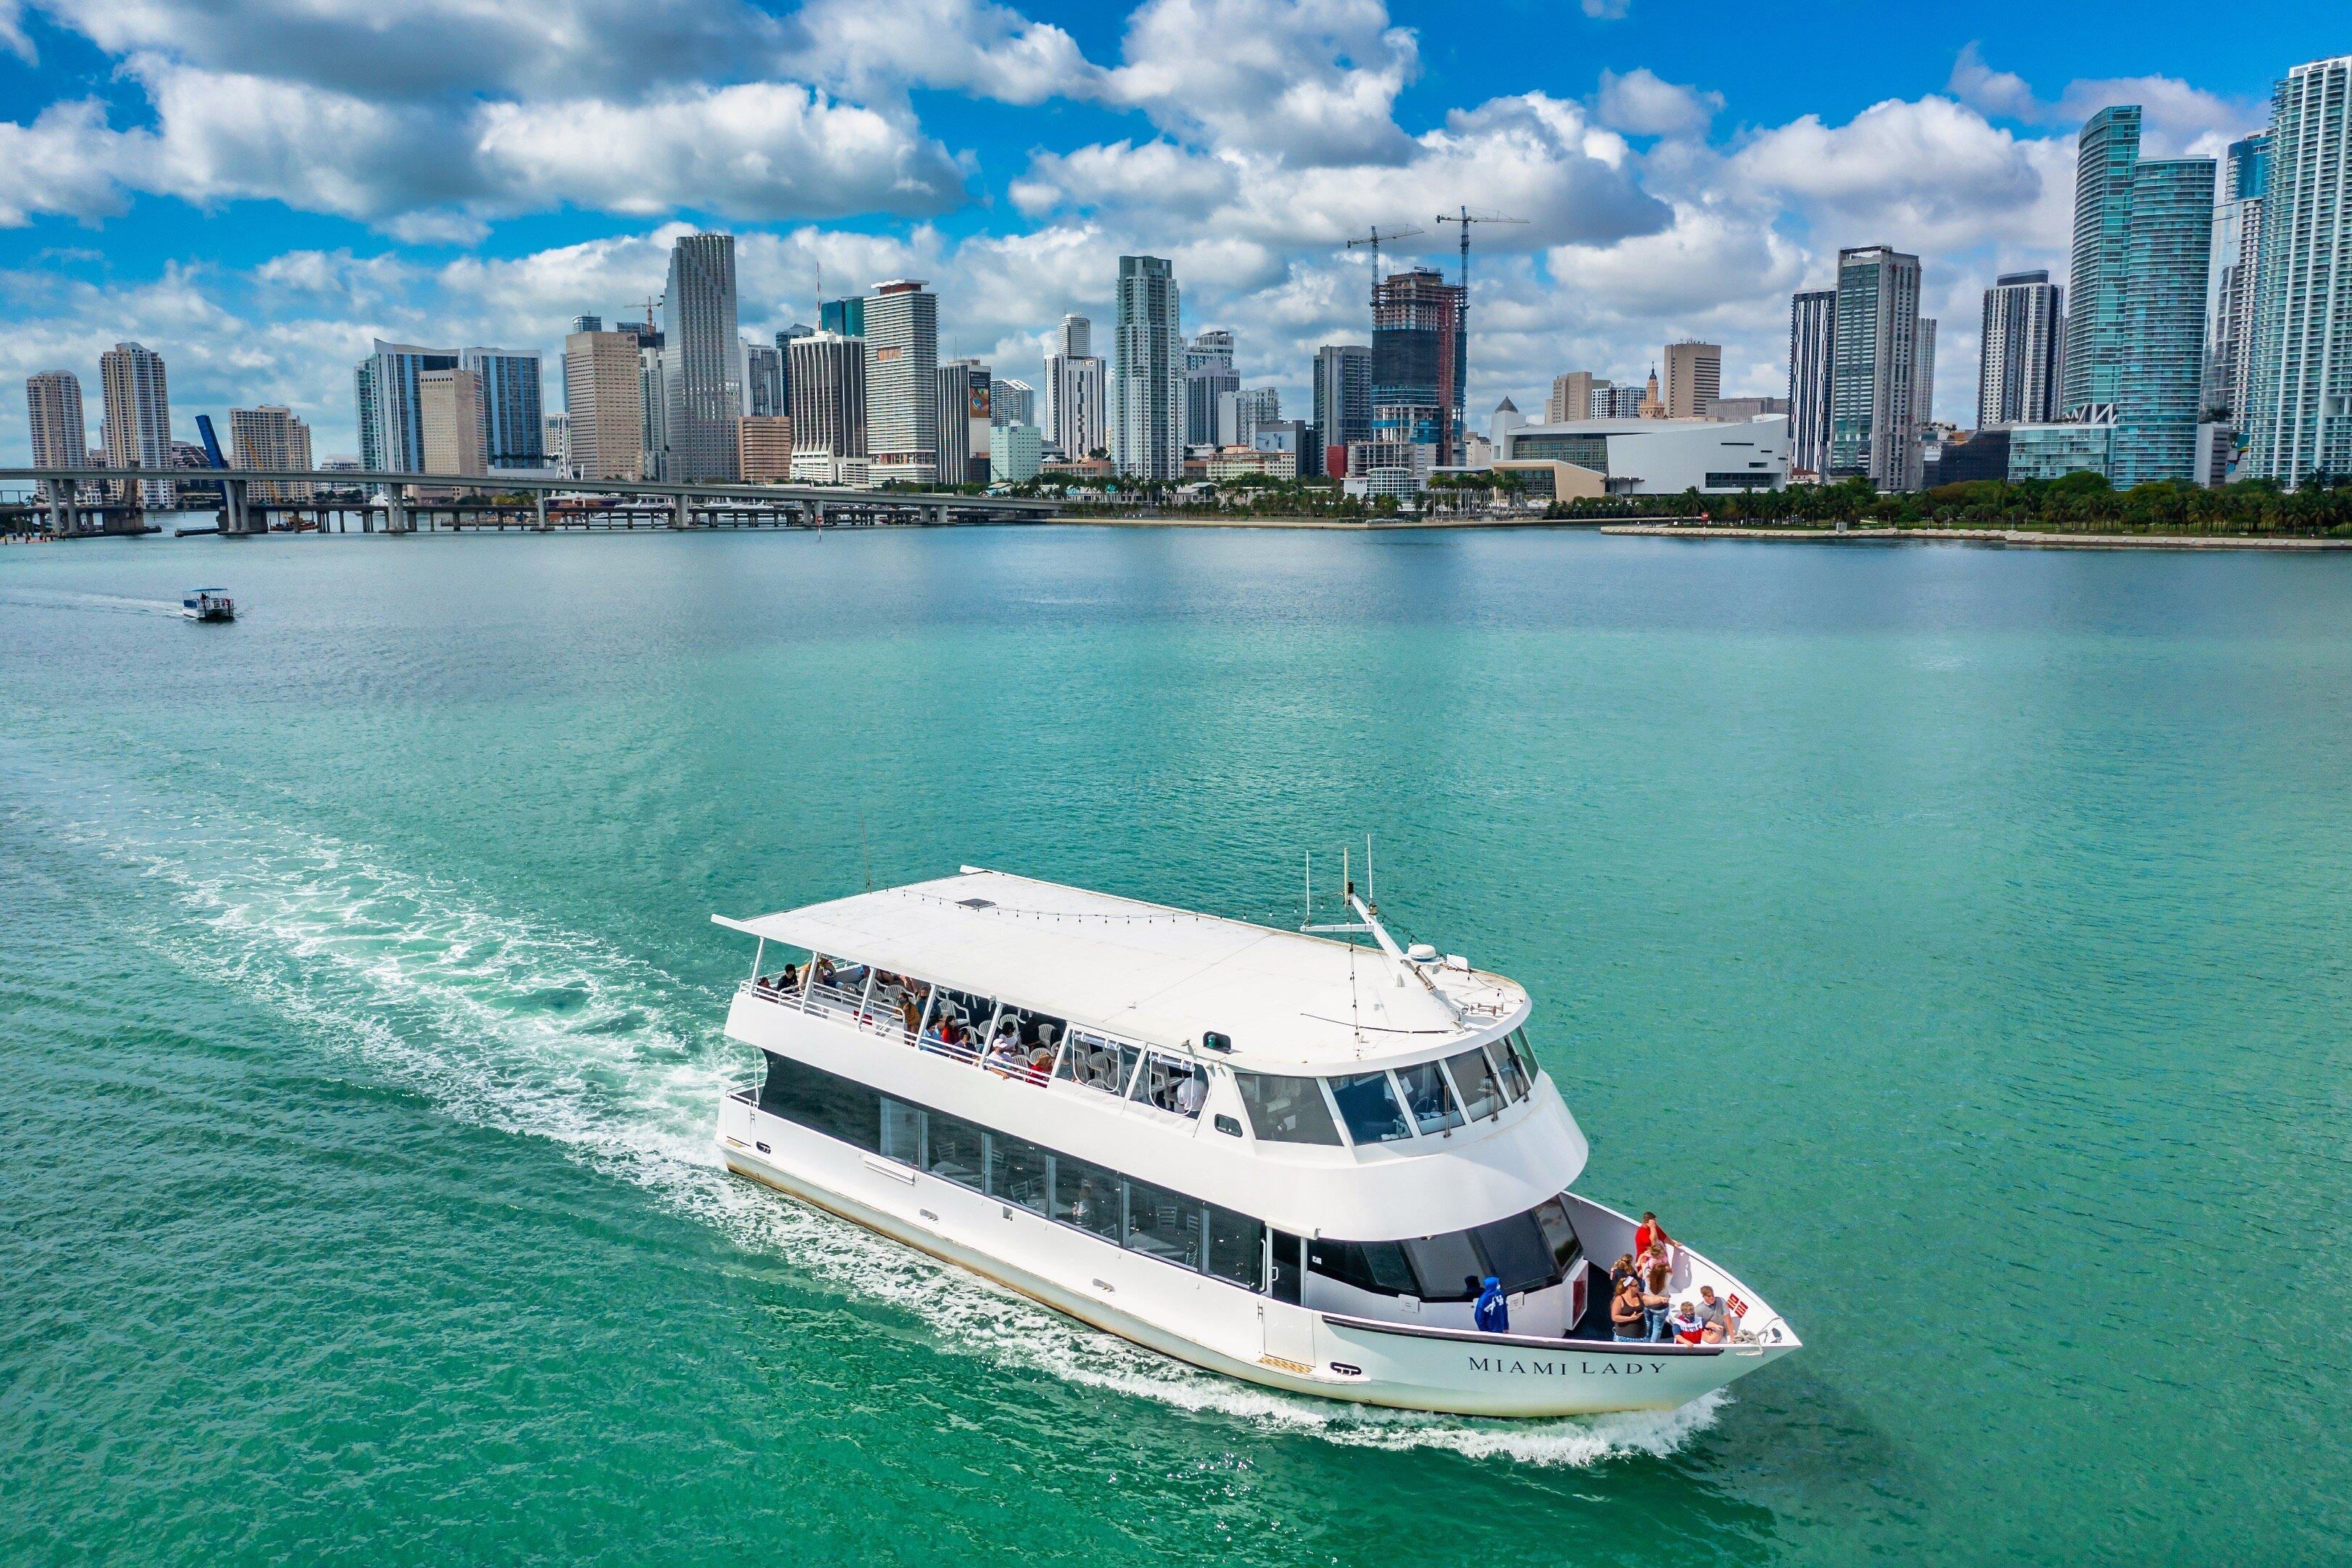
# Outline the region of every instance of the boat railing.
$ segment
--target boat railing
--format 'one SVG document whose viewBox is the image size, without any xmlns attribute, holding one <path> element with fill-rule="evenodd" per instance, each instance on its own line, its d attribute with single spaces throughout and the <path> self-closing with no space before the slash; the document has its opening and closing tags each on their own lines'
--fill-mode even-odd
<svg viewBox="0 0 2352 1568">
<path fill-rule="evenodd" d="M 900 1014 L 862 994 L 823 984 L 811 984 L 800 988 L 788 988 L 749 979 L 739 988 L 760 999 L 835 1019 L 890 1043 L 910 1047 L 970 1065 L 981 1065 L 996 1076 L 1042 1088 L 1051 1083 L 1050 1071 L 1004 1056 L 992 1056 L 978 1044 L 949 1042 L 935 1032 L 926 1032 L 919 1038 L 905 1028 Z"/>
</svg>

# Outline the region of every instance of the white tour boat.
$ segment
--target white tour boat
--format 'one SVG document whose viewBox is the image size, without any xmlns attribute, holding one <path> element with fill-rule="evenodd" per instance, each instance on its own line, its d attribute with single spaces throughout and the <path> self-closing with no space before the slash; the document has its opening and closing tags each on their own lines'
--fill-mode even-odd
<svg viewBox="0 0 2352 1568">
<path fill-rule="evenodd" d="M 1687 1247 L 1675 1248 L 1670 1289 L 1677 1304 L 1708 1285 L 1728 1311 L 1727 1337 L 1699 1342 L 1614 1340 L 1608 1313 L 1610 1263 L 1633 1249 L 1634 1220 L 1569 1190 L 1587 1161 L 1587 1139 L 1525 1041 L 1530 1001 L 1518 984 L 1422 945 L 1401 949 L 1351 888 L 1349 932 L 1375 939 L 1366 947 L 967 867 L 960 875 L 722 924 L 761 939 L 752 975 L 734 995 L 726 1032 L 763 1053 L 761 1081 L 721 1103 L 718 1142 L 729 1169 L 990 1279 L 1104 1330 L 1203 1368 L 1298 1393 L 1430 1412 L 1529 1416 L 1675 1407 L 1799 1347 L 1794 1331 L 1748 1287 Z M 1480 1330 L 1473 1301 L 1491 1276 L 1507 1300 L 1502 1331 Z M 769 942 L 796 950 L 793 963 L 763 968 Z"/>
</svg>

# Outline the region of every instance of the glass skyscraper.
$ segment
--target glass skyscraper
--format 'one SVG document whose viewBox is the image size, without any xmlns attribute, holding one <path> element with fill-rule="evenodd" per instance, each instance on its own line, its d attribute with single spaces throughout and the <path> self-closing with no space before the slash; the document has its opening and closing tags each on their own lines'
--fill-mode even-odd
<svg viewBox="0 0 2352 1568">
<path fill-rule="evenodd" d="M 2270 132 L 2270 163 L 2253 310 L 2253 342 L 2248 370 L 2246 473 L 2296 486 L 2318 477 L 2352 477 L 2352 55 L 2300 65 L 2274 88 Z"/>
<path fill-rule="evenodd" d="M 2115 423 L 2109 479 L 2118 489 L 2156 480 L 2190 481 L 2195 476 L 2216 166 L 2211 159 L 2142 160 L 2138 155 L 2142 115 L 2138 105 L 2104 109 L 2087 122 L 2078 141 L 2076 207 L 2062 400 L 2070 419 L 2112 408 Z"/>
<path fill-rule="evenodd" d="M 1914 482 L 1917 447 L 1915 383 L 1920 365 L 1919 258 L 1879 246 L 1842 250 L 1840 255 L 1832 336 L 1831 416 L 1827 480 L 1865 478 L 1883 491 L 1903 490 Z"/>
<path fill-rule="evenodd" d="M 1183 362 L 1180 326 L 1180 293 L 1170 261 L 1150 256 L 1124 256 L 1119 258 L 1110 418 L 1113 458 L 1119 475 L 1172 481 L 1181 478 Z"/>
</svg>

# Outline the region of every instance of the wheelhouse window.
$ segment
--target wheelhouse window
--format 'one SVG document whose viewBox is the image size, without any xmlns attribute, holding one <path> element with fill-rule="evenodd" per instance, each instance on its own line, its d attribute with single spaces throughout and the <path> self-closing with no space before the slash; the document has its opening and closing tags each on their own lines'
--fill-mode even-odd
<svg viewBox="0 0 2352 1568">
<path fill-rule="evenodd" d="M 1199 1270 L 1203 1252 L 1204 1205 L 1178 1193 L 1130 1178 L 1126 1184 L 1126 1217 L 1122 1244 L 1130 1250 L 1143 1252 L 1195 1271 Z"/>
<path fill-rule="evenodd" d="M 1353 1142 L 1360 1146 L 1411 1138 L 1412 1132 L 1385 1071 L 1335 1077 L 1329 1080 L 1333 1098 Z"/>
<path fill-rule="evenodd" d="M 1457 1089 L 1464 1115 L 1471 1121 L 1498 1113 L 1506 1105 L 1499 1080 L 1485 1051 L 1475 1047 L 1446 1059 L 1446 1067 Z"/>
<path fill-rule="evenodd" d="M 1496 1043 L 1495 1053 L 1514 1101 L 1525 1098 L 1531 1093 L 1535 1071 L 1531 1058 L 1527 1049 L 1523 1031 L 1514 1030 L 1511 1034 Z"/>
<path fill-rule="evenodd" d="M 1424 1135 L 1436 1134 L 1462 1125 L 1464 1120 L 1438 1063 L 1432 1061 L 1398 1070 L 1397 1079 L 1409 1110 L 1419 1131 Z"/>
<path fill-rule="evenodd" d="M 1071 1030 L 1068 1044 L 1055 1069 L 1056 1077 L 1115 1095 L 1123 1094 L 1142 1053 L 1139 1047 L 1109 1039 L 1084 1028 Z"/>
<path fill-rule="evenodd" d="M 1234 1075 L 1256 1137 L 1263 1141 L 1307 1144 L 1339 1145 L 1342 1142 L 1317 1079 L 1279 1075 L 1239 1072 Z"/>
<path fill-rule="evenodd" d="M 1136 1076 L 1129 1097 L 1165 1111 L 1197 1120 L 1208 1089 L 1208 1074 L 1204 1066 L 1157 1051 L 1146 1053 L 1141 1070 Z"/>
</svg>

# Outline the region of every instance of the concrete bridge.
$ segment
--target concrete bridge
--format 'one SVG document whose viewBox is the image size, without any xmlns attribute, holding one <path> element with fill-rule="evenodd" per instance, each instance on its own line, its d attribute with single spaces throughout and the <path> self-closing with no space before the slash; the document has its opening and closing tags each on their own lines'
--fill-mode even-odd
<svg viewBox="0 0 2352 1568">
<path fill-rule="evenodd" d="M 365 531 L 381 516 L 384 531 L 404 534 L 447 514 L 456 525 L 490 511 L 498 523 L 533 527 L 599 526 L 604 510 L 550 510 L 551 497 L 606 500 L 633 521 L 649 509 L 674 528 L 752 522 L 811 526 L 885 521 L 907 523 L 1013 522 L 1048 520 L 1063 504 L 1048 500 L 757 483 L 579 479 L 509 473 L 462 476 L 376 470 L 0 468 L 0 483 L 38 483 L 41 492 L 21 510 L 27 518 L 47 517 L 52 533 L 145 531 L 137 480 L 166 480 L 181 486 L 217 487 L 224 498 L 220 531 L 226 537 L 267 532 L 271 515 L 358 514 Z M 275 500 L 272 489 L 295 483 L 330 491 L 359 490 L 359 500 Z M 481 496 L 528 495 L 528 523 L 521 507 L 486 506 Z M 93 501 L 76 498 L 79 486 L 103 486 L 119 499 Z"/>
</svg>

